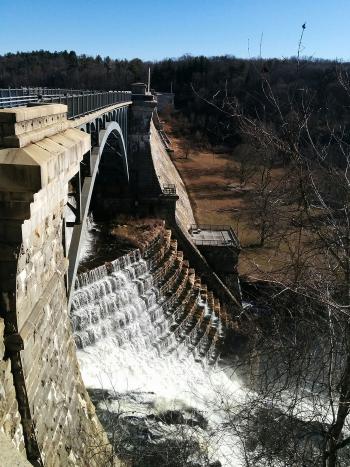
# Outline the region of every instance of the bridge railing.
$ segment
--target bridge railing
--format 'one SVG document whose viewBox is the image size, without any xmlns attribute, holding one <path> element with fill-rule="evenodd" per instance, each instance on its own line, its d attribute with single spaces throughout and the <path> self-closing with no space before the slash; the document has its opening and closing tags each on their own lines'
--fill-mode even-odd
<svg viewBox="0 0 350 467">
<path fill-rule="evenodd" d="M 7 88 L 0 88 L 0 98 L 7 98 L 28 96 L 49 95 L 57 95 L 90 93 L 94 91 L 88 90 L 60 88 L 36 87 L 29 87 L 13 88 L 9 87 Z"/>
<path fill-rule="evenodd" d="M 131 101 L 131 91 L 108 91 L 104 92 L 92 91 L 54 89 L 42 88 L 22 88 L 20 89 L 0 89 L 0 108 L 17 107 L 37 103 L 59 103 L 67 105 L 68 109 L 68 118 L 73 119 L 114 104 Z M 43 91 L 36 94 L 35 95 L 34 91 Z"/>
<path fill-rule="evenodd" d="M 129 101 L 131 100 L 131 92 L 125 91 L 111 91 L 107 92 L 96 92 L 87 94 L 53 97 L 50 99 L 46 99 L 46 102 L 53 102 L 65 104 L 68 108 L 68 118 L 70 119 L 77 118 L 111 105 Z"/>
<path fill-rule="evenodd" d="M 13 107 L 24 106 L 28 104 L 37 102 L 38 100 L 38 96 L 34 96 L 17 95 L 19 96 L 4 97 L 0 97 L 0 108 L 8 108 Z"/>
<path fill-rule="evenodd" d="M 44 99 L 48 97 L 57 97 L 67 95 L 74 95 L 79 94 L 90 93 L 94 91 L 83 90 L 79 90 L 58 88 L 36 87 L 30 87 L 12 88 L 8 88 L 0 88 L 0 108 L 13 107 L 22 106 L 34 102 L 36 102 L 40 99 Z"/>
</svg>

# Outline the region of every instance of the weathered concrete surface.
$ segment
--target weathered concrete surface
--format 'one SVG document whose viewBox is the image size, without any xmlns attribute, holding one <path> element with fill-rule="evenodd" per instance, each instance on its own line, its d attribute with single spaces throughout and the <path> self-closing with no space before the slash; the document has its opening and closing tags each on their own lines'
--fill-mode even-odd
<svg viewBox="0 0 350 467">
<path fill-rule="evenodd" d="M 27 106 L 10 108 L 0 109 L 0 121 L 2 124 L 5 123 L 11 124 L 20 123 L 24 125 L 23 128 L 27 131 L 31 131 L 31 122 L 37 119 L 45 118 L 52 122 L 56 121 L 56 116 L 61 114 L 67 112 L 67 106 L 60 104 L 51 104 L 47 105 L 40 105 L 31 107 L 27 107 Z M 19 133 L 17 130 L 14 134 L 19 134 L 26 131 L 22 131 L 22 127 L 15 127 L 20 129 Z M 47 125 L 47 122 L 41 121 L 40 124 Z M 14 133 L 7 133 L 12 134 Z"/>
<path fill-rule="evenodd" d="M 34 466 L 93 466 L 106 465 L 110 448 L 106 437 L 98 421 L 81 379 L 67 309 L 67 294 L 65 277 L 67 266 L 63 245 L 63 225 L 64 207 L 67 201 L 69 180 L 79 171 L 84 154 L 90 150 L 90 135 L 75 129 L 66 130 L 21 148 L 0 149 L 0 316 L 4 318 L 6 351 L 10 359 L 5 362 L 5 380 L 9 381 L 8 372 L 11 367 L 26 449 L 26 456 Z M 4 409 L 13 419 L 14 426 L 5 425 L 11 439 L 21 448 L 21 443 L 15 414 L 15 403 Z M 16 123 L 27 116 L 33 117 L 33 110 L 23 116 L 22 109 L 14 109 L 9 119 Z M 45 106 L 42 111 L 34 107 L 40 118 L 50 119 L 49 115 L 40 115 L 52 106 Z M 11 386 L 7 386 L 8 401 L 11 401 Z M 54 115 L 59 115 L 62 108 L 54 109 Z M 42 122 L 44 131 L 46 123 Z"/>
<path fill-rule="evenodd" d="M 27 461 L 25 457 L 18 452 L 14 447 L 10 440 L 1 432 L 0 433 L 0 467 L 31 467 L 31 464 Z"/>
<path fill-rule="evenodd" d="M 150 132 L 151 132 L 150 137 L 151 153 L 154 167 L 161 187 L 166 184 L 174 184 L 176 188 L 176 193 L 179 198 L 176 204 L 176 211 L 175 213 L 177 221 L 182 225 L 184 229 L 188 230 L 191 224 L 195 224 L 195 220 L 191 205 L 186 188 L 176 168 L 172 162 L 166 150 L 159 134 L 152 121 L 151 123 Z"/>
<path fill-rule="evenodd" d="M 65 129 L 66 121 L 67 106 L 59 104 L 51 104 L 51 105 L 31 107 L 21 107 L 9 109 L 0 109 L 0 146 L 9 147 L 23 147 L 31 142 L 37 141 L 45 137 L 56 133 Z"/>
<path fill-rule="evenodd" d="M 73 120 L 67 120 L 67 106 L 62 104 L 49 104 L 30 107 L 18 107 L 10 109 L 0 109 L 0 147 L 9 148 L 23 148 L 31 143 L 35 143 L 45 138 L 53 136 L 66 130 L 80 127 L 104 114 L 122 107 L 128 106 L 131 102 L 117 103 Z"/>
<path fill-rule="evenodd" d="M 67 200 L 68 182 L 79 169 L 80 162 L 90 147 L 90 136 L 78 130 L 67 130 L 60 134 L 20 149 L 0 149 L 0 241 L 2 245 L 0 252 L 0 273 L 1 289 L 8 302 L 13 298 L 17 304 L 12 308 L 13 316 L 7 315 L 7 325 L 11 319 L 14 329 L 20 328 L 43 291 L 59 260 L 57 251 L 63 251 L 61 236 L 57 234 L 57 226 L 51 221 L 62 216 L 63 207 Z M 50 240 L 45 249 L 43 230 L 46 226 Z M 24 254 L 20 255 L 20 248 Z"/>
<path fill-rule="evenodd" d="M 18 410 L 18 406 L 16 398 L 16 394 L 11 369 L 11 362 L 9 358 L 5 359 L 4 328 L 4 323 L 3 319 L 0 319 L 0 435 L 2 435 L 0 439 L 0 466 L 5 464 L 1 464 L 5 450 L 10 456 L 12 451 L 14 458 L 21 453 L 25 455 L 25 447 L 20 415 Z M 10 466 L 13 464 L 9 463 L 6 465 Z M 2 448 L 4 445 L 4 451 Z"/>
<path fill-rule="evenodd" d="M 128 140 L 130 159 L 130 163 L 132 170 L 131 184 L 135 198 L 149 198 L 156 197 L 162 192 L 157 177 L 151 155 L 150 142 L 151 133 L 150 132 L 150 124 L 153 112 L 157 102 L 153 100 L 153 96 L 138 94 L 132 95 L 133 103 L 131 110 L 129 120 L 129 131 Z M 151 96 L 152 100 L 148 100 Z"/>
</svg>

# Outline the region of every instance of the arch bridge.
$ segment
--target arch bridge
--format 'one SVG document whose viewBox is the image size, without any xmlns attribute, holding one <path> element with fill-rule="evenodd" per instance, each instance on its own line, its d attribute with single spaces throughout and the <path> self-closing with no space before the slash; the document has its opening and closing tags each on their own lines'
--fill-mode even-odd
<svg viewBox="0 0 350 467">
<path fill-rule="evenodd" d="M 10 359 L 16 396 L 11 407 L 18 407 L 21 424 L 10 429 L 23 434 L 26 456 L 33 465 L 58 465 L 54 456 L 61 455 L 61 465 L 68 465 L 68 455 L 86 460 L 80 464 L 87 466 L 85 448 L 90 441 L 79 439 L 85 433 L 92 434 L 98 425 L 93 414 L 89 412 L 89 399 L 80 378 L 68 317 L 69 301 L 78 265 L 83 226 L 86 220 L 95 183 L 101 163 L 106 158 L 114 158 L 119 170 L 127 184 L 130 179 L 130 147 L 133 153 L 144 146 L 149 132 L 151 116 L 156 104 L 153 95 L 146 93 L 145 85 L 138 85 L 130 92 L 74 92 L 69 95 L 62 90 L 44 90 L 39 97 L 29 93 L 8 94 L 0 93 L 0 318 L 5 324 L 5 359 Z"/>
<path fill-rule="evenodd" d="M 90 140 L 89 148 L 87 144 L 88 138 L 75 135 L 75 139 L 81 143 L 75 149 L 85 153 L 80 155 L 81 160 L 79 164 L 68 163 L 70 173 L 75 172 L 69 180 L 66 205 L 72 212 L 64 216 L 64 225 L 63 240 L 69 262 L 67 281 L 68 292 L 72 288 L 78 264 L 82 237 L 82 227 L 86 221 L 94 185 L 102 156 L 106 149 L 122 161 L 125 178 L 129 183 L 128 153 L 127 149 L 128 131 L 128 110 L 132 103 L 131 92 L 119 91 L 89 93 L 76 91 L 70 95 L 64 95 L 62 90 L 44 90 L 47 94 L 37 96 L 33 94 L 23 95 L 9 91 L 10 96 L 0 98 L 0 106 L 13 107 L 0 110 L 0 126 L 3 130 L 0 134 L 0 146 L 6 147 L 6 158 L 0 161 L 6 164 L 13 153 L 17 155 L 14 161 L 17 172 L 19 168 L 16 160 L 19 156 L 39 148 L 48 152 L 55 158 L 60 151 L 59 145 L 65 147 L 65 140 L 72 134 L 71 129 L 80 130 L 88 135 Z M 10 205 L 14 215 L 17 203 L 14 199 Z M 51 150 L 48 144 L 57 146 Z M 3 180 L 5 190 L 7 181 Z M 40 165 L 40 161 L 37 157 L 36 162 Z M 21 165 L 22 172 L 25 165 Z"/>
</svg>

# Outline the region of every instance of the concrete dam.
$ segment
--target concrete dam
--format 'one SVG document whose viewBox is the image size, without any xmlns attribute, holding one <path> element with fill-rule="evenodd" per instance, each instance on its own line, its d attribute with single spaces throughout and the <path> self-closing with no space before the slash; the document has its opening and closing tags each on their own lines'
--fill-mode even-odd
<svg viewBox="0 0 350 467">
<path fill-rule="evenodd" d="M 166 465 L 158 455 L 184 455 L 179 464 L 236 466 L 236 439 L 221 439 L 214 429 L 226 421 L 217 395 L 224 391 L 238 399 L 243 389 L 220 368 L 220 355 L 227 339 L 234 339 L 235 319 L 241 310 L 236 264 L 240 246 L 232 232 L 224 242 L 215 240 L 196 242 L 192 232 L 206 231 L 197 227 L 186 189 L 168 154 L 169 148 L 156 113 L 157 101 L 142 84 L 135 84 L 132 93 L 77 94 L 70 97 L 59 95 L 36 102 L 0 110 L 0 274 L 1 302 L 0 307 L 1 355 L 0 390 L 0 465 L 69 466 L 145 466 Z M 143 218 L 159 219 L 156 227 L 143 245 L 97 259 L 92 245 L 99 221 L 95 213 L 108 220 L 120 215 L 134 217 L 140 225 Z M 83 257 L 91 260 L 92 267 L 78 267 Z M 95 217 L 90 226 L 87 220 L 92 211 Z"/>
</svg>

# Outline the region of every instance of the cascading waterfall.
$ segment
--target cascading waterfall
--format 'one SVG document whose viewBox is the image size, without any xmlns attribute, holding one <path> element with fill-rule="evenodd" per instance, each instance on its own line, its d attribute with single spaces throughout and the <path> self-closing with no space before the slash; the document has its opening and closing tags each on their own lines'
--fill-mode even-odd
<svg viewBox="0 0 350 467">
<path fill-rule="evenodd" d="M 204 413 L 210 422 L 210 455 L 214 460 L 219 458 L 222 466 L 240 466 L 235 437 L 220 435 L 220 445 L 213 434 L 213 426 L 225 423 L 225 413 L 220 410 L 218 399 L 225 393 L 236 399 L 240 397 L 241 390 L 238 382 L 230 380 L 217 364 L 213 365 L 217 357 L 216 341 L 225 331 L 220 319 L 210 308 L 199 292 L 194 295 L 192 306 L 193 312 L 184 315 L 183 307 L 179 306 L 174 311 L 167 301 L 167 297 L 155 284 L 147 261 L 142 258 L 139 250 L 135 250 L 124 256 L 78 276 L 72 303 L 71 316 L 79 361 L 84 382 L 88 388 L 114 391 L 119 397 L 124 394 L 139 394 L 139 406 L 133 405 L 132 412 L 141 414 L 146 394 L 153 407 L 194 407 Z"/>
</svg>

